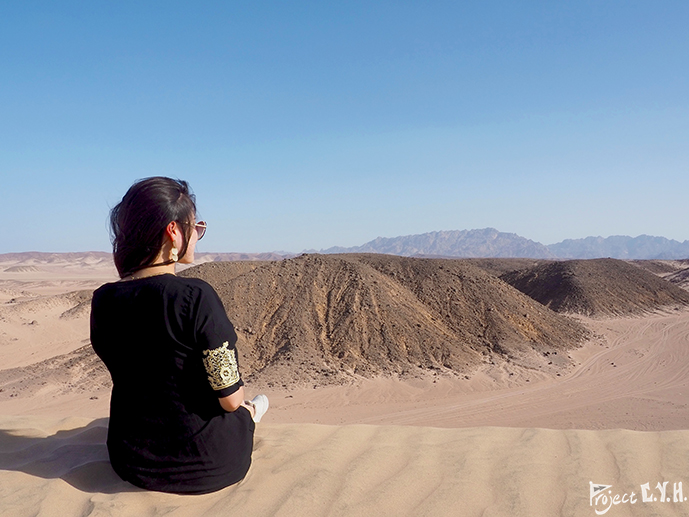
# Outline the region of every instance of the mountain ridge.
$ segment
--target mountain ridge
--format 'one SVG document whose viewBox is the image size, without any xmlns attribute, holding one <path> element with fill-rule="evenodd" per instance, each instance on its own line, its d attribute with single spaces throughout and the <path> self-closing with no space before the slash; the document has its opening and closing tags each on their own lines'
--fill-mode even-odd
<svg viewBox="0 0 689 517">
<path fill-rule="evenodd" d="M 500 232 L 492 227 L 483 229 L 443 231 L 429 232 L 424 234 L 403 236 L 392 238 L 379 237 L 361 246 L 350 248 L 335 247 L 320 251 L 325 254 L 346 253 L 380 253 L 407 256 L 431 255 L 436 256 L 450 256 L 466 258 L 498 257 L 503 258 L 511 257 L 526 258 L 556 258 L 544 245 L 517 235 L 513 233 Z"/>
<path fill-rule="evenodd" d="M 555 244 L 545 245 L 514 233 L 501 232 L 492 227 L 483 229 L 438 231 L 389 238 L 379 237 L 360 246 L 348 247 L 333 247 L 320 250 L 322 254 L 349 253 L 380 253 L 414 257 L 433 256 L 464 258 L 520 258 L 543 259 L 578 259 L 611 258 L 630 260 L 668 260 L 689 258 L 689 239 L 682 242 L 657 236 L 641 235 L 634 237 L 627 236 L 589 237 L 578 239 L 567 239 Z"/>
</svg>

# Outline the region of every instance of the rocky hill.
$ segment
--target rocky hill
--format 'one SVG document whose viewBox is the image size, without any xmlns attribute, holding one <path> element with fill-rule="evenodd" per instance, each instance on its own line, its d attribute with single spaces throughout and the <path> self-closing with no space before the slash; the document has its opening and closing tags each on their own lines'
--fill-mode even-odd
<svg viewBox="0 0 689 517">
<path fill-rule="evenodd" d="M 689 259 L 681 260 L 635 260 L 630 262 L 637 266 L 649 271 L 674 284 L 686 290 L 689 290 Z"/>
<path fill-rule="evenodd" d="M 670 274 L 686 268 L 689 264 L 689 260 L 681 261 L 683 260 L 631 260 L 629 262 L 641 268 L 651 272 L 661 277 L 664 277 Z"/>
<path fill-rule="evenodd" d="M 464 262 L 475 266 L 495 276 L 499 276 L 513 271 L 522 270 L 542 264 L 551 263 L 551 260 L 540 259 L 514 258 L 473 258 L 471 259 L 460 259 Z"/>
<path fill-rule="evenodd" d="M 502 279 L 530 297 L 557 312 L 582 314 L 589 316 L 606 316 L 623 315 L 648 312 L 667 307 L 689 305 L 689 293 L 652 273 L 627 262 L 614 259 L 593 259 L 546 263 L 522 270 L 513 271 L 502 275 Z"/>
<path fill-rule="evenodd" d="M 382 255 L 353 254 L 349 255 L 306 255 L 279 262 L 227 263 L 207 263 L 185 271 L 182 275 L 203 278 L 217 289 L 238 332 L 243 371 L 259 376 L 269 371 L 286 382 L 333 381 L 354 374 L 367 376 L 401 374 L 420 368 L 467 372 L 497 354 L 518 361 L 532 354 L 542 355 L 577 346 L 588 336 L 587 330 L 571 319 L 556 314 L 480 268 L 457 260 L 419 259 Z"/>
<path fill-rule="evenodd" d="M 689 290 L 689 267 L 673 272 L 663 277 L 666 280 L 686 290 Z"/>
</svg>

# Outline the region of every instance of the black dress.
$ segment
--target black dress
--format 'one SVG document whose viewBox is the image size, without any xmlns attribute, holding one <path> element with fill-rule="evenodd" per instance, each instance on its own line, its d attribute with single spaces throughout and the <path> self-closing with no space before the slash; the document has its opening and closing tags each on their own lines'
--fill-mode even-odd
<svg viewBox="0 0 689 517">
<path fill-rule="evenodd" d="M 253 444 L 254 423 L 248 410 L 242 406 L 234 412 L 224 412 L 217 398 L 232 394 L 243 385 L 237 365 L 236 334 L 217 294 L 210 285 L 201 280 L 165 274 L 141 279 L 106 284 L 95 291 L 92 302 L 91 323 L 91 344 L 110 371 L 113 383 L 107 444 L 112 465 L 119 476 L 137 486 L 152 490 L 179 493 L 205 493 L 215 491 L 240 481 L 249 469 Z"/>
</svg>

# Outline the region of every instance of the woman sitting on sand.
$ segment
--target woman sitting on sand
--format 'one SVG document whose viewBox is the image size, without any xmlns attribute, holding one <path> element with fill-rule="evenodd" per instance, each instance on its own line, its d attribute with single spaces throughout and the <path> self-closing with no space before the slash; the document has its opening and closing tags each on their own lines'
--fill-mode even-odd
<svg viewBox="0 0 689 517">
<path fill-rule="evenodd" d="M 101 286 L 93 295 L 91 318 L 91 342 L 95 351 L 110 371 L 113 383 L 107 444 L 112 466 L 121 478 L 145 489 L 178 493 L 205 493 L 218 490 L 242 480 L 250 467 L 255 425 L 268 408 L 268 400 L 263 394 L 247 402 L 237 363 L 236 334 L 214 289 L 201 279 L 175 277 L 175 263 L 193 263 L 195 244 L 205 233 L 206 223 L 196 221 L 195 199 L 186 182 L 162 177 L 153 177 L 136 182 L 111 212 L 114 259 L 121 280 Z"/>
</svg>

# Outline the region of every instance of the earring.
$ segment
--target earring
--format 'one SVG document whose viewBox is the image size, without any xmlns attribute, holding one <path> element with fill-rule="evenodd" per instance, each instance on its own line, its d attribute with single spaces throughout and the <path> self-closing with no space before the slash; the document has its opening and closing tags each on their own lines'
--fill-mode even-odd
<svg viewBox="0 0 689 517">
<path fill-rule="evenodd" d="M 178 250 L 174 244 L 171 250 L 171 258 L 173 262 L 177 262 L 179 259 L 178 254 Z"/>
</svg>

